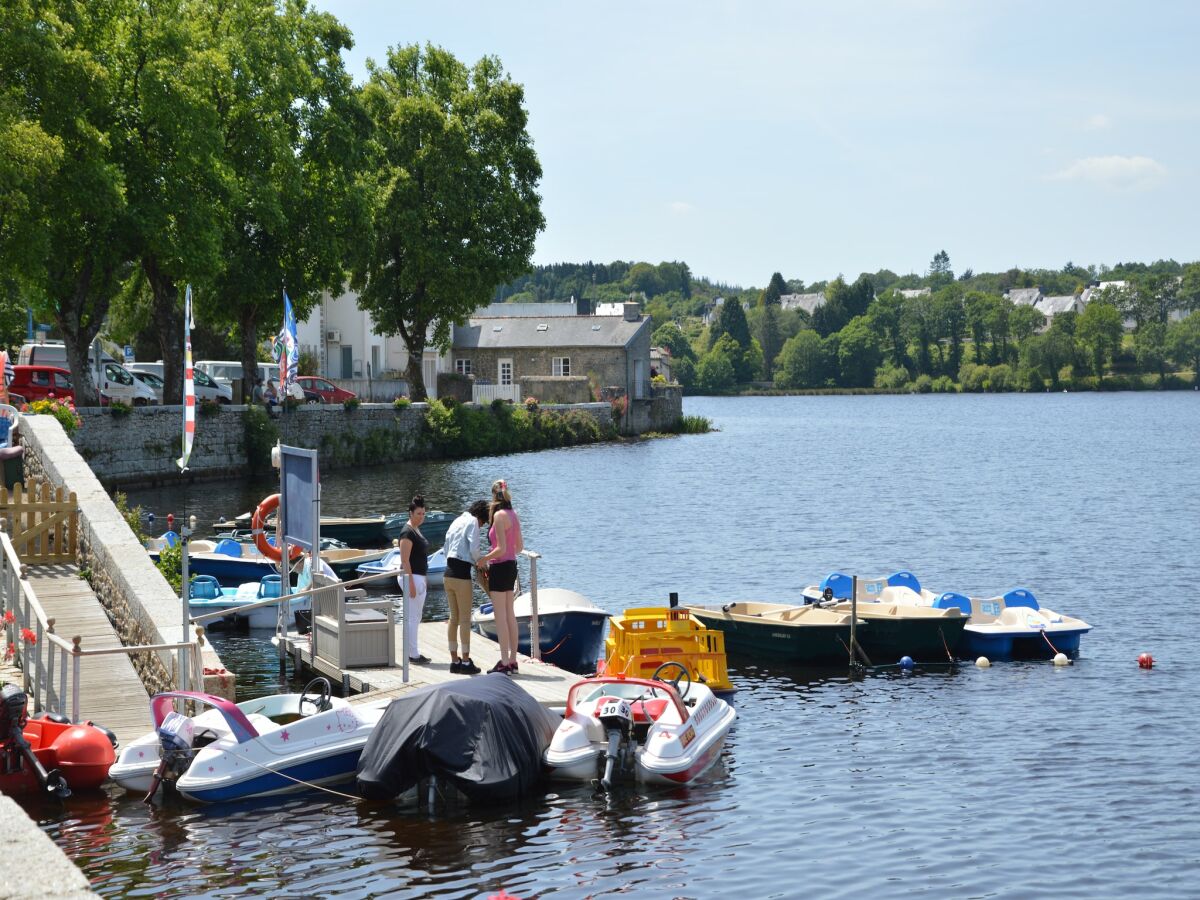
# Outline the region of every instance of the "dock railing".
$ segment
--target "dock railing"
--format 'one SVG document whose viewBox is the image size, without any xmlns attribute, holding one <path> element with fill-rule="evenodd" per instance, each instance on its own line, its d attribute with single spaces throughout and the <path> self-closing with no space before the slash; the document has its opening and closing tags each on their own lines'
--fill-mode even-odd
<svg viewBox="0 0 1200 900">
<path fill-rule="evenodd" d="M 183 675 L 189 674 L 194 684 L 203 684 L 202 655 L 202 634 L 198 633 L 195 641 L 144 645 L 82 648 L 82 636 L 75 635 L 68 641 L 55 632 L 55 618 L 48 617 L 38 600 L 8 533 L 0 521 L 0 611 L 8 647 L 15 665 L 22 673 L 24 691 L 32 698 L 35 713 L 46 712 L 68 715 L 73 722 L 80 721 L 80 686 L 85 675 L 84 659 L 106 655 L 169 651 L 182 651 L 185 668 Z"/>
</svg>

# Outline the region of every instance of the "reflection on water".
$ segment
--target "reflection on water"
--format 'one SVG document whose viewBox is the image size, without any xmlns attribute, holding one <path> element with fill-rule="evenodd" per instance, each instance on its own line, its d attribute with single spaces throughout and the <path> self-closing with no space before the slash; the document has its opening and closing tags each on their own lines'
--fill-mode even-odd
<svg viewBox="0 0 1200 900">
<path fill-rule="evenodd" d="M 1194 729 L 1200 709 L 1189 604 L 1200 577 L 1194 546 L 1200 416 L 1194 395 L 689 399 L 687 412 L 712 417 L 722 431 L 707 436 L 325 474 L 325 512 L 348 515 L 396 510 L 418 489 L 438 508 L 461 510 L 498 476 L 510 480 L 529 546 L 544 553 L 538 583 L 576 589 L 609 610 L 659 603 L 673 590 L 701 603 L 742 599 L 787 600 L 834 568 L 870 576 L 908 567 L 933 588 L 992 594 L 1022 584 L 1054 608 L 1081 616 L 1096 626 L 1072 667 L 1017 663 L 850 676 L 844 668 L 816 671 L 738 660 L 732 665 L 739 719 L 720 763 L 691 788 L 662 791 L 625 787 L 607 798 L 555 785 L 515 808 L 367 805 L 313 792 L 269 802 L 202 809 L 176 805 L 150 807 L 115 793 L 36 811 L 45 829 L 79 863 L 102 895 L 482 897 L 503 887 L 521 897 L 584 897 L 624 892 L 637 897 L 782 896 L 1036 896 L 1191 895 L 1200 830 L 1195 815 Z M 195 512 L 201 521 L 249 509 L 274 487 L 264 484 L 200 484 L 191 490 L 131 492 L 131 500 L 164 514 Z M 279 682 L 273 648 L 245 635 L 212 636 L 224 660 L 238 671 L 243 690 L 272 691 Z M 1136 656 L 1148 649 L 1159 663 L 1153 671 L 1138 670 Z M 444 595 L 434 592 L 426 616 L 444 617 Z"/>
</svg>

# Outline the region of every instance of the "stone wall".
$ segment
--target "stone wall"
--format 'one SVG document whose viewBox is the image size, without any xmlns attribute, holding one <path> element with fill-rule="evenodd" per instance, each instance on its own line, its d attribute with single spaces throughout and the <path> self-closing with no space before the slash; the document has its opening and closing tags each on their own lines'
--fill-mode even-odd
<svg viewBox="0 0 1200 900">
<path fill-rule="evenodd" d="M 79 507 L 79 543 L 77 563 L 81 571 L 88 570 L 90 583 L 124 645 L 171 643 L 181 640 L 181 603 L 115 506 L 104 487 L 53 416 L 23 416 L 19 434 L 24 451 L 24 483 L 30 485 L 41 478 L 75 493 Z M 176 652 L 166 651 L 154 654 L 140 654 L 130 657 L 150 694 L 175 687 Z M 232 698 L 235 684 L 231 677 L 206 676 L 204 690 Z M 218 655 L 206 644 L 202 660 L 205 670 L 224 671 Z M 137 444 L 128 434 L 141 419 L 133 416 L 116 420 L 125 430 L 125 444 Z M 90 415 L 81 431 L 91 425 L 102 430 Z M 107 434 L 110 440 L 118 440 L 116 431 Z"/>
<path fill-rule="evenodd" d="M 630 400 L 626 426 L 630 433 L 639 434 L 651 431 L 668 432 L 682 416 L 682 389 L 677 385 L 652 385 L 650 398 L 645 400 Z"/>
<path fill-rule="evenodd" d="M 591 390 L 587 377 L 580 375 L 563 377 L 545 376 L 522 376 L 519 380 L 521 384 L 521 398 L 535 397 L 542 404 L 568 404 L 587 403 L 591 401 Z"/>
<path fill-rule="evenodd" d="M 498 375 L 498 360 L 512 359 L 514 378 L 520 382 L 529 377 L 552 378 L 554 358 L 565 357 L 569 360 L 571 376 L 582 376 L 600 386 L 627 386 L 632 378 L 632 364 L 629 360 L 631 354 L 636 354 L 636 348 L 629 353 L 622 347 L 576 347 L 572 348 L 512 348 L 500 350 L 489 348 L 473 348 L 468 351 L 455 351 L 455 359 L 471 359 L 473 373 L 478 381 L 496 383 Z M 644 348 L 648 379 L 649 339 L 647 335 Z"/>
</svg>

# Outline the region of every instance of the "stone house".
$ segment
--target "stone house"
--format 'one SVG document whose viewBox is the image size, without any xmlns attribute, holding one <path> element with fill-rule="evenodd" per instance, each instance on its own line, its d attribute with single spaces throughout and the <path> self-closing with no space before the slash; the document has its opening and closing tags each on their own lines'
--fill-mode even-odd
<svg viewBox="0 0 1200 900">
<path fill-rule="evenodd" d="M 650 340 L 652 319 L 642 316 L 638 303 L 626 303 L 622 317 L 582 315 L 490 317 L 472 317 L 466 325 L 454 327 L 450 360 L 453 372 L 471 377 L 477 386 L 494 385 L 520 394 L 507 399 L 535 396 L 542 402 L 587 402 L 591 397 L 590 387 L 614 388 L 635 400 L 650 399 Z"/>
<path fill-rule="evenodd" d="M 797 293 L 781 295 L 780 300 L 780 308 L 785 311 L 795 309 L 801 309 L 810 316 L 820 307 L 826 303 L 826 297 L 823 291 L 813 293 Z"/>
</svg>

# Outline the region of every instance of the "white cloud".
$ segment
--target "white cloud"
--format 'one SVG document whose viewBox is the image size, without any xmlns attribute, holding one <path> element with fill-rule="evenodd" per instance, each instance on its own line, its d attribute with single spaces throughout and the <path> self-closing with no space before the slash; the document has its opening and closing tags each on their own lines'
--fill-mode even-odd
<svg viewBox="0 0 1200 900">
<path fill-rule="evenodd" d="M 1163 181 L 1168 173 L 1166 167 L 1154 159 L 1143 156 L 1126 156 L 1112 155 L 1081 158 L 1054 175 L 1052 179 L 1089 182 L 1116 190 L 1141 190 L 1153 188 Z"/>
<path fill-rule="evenodd" d="M 1103 130 L 1111 127 L 1112 121 L 1108 115 L 1102 113 L 1098 113 L 1089 117 L 1084 125 L 1087 130 Z"/>
<path fill-rule="evenodd" d="M 692 204 L 682 201 L 677 200 L 668 204 L 669 209 L 673 214 L 682 216 L 687 215 L 693 212 L 695 208 Z"/>
</svg>

